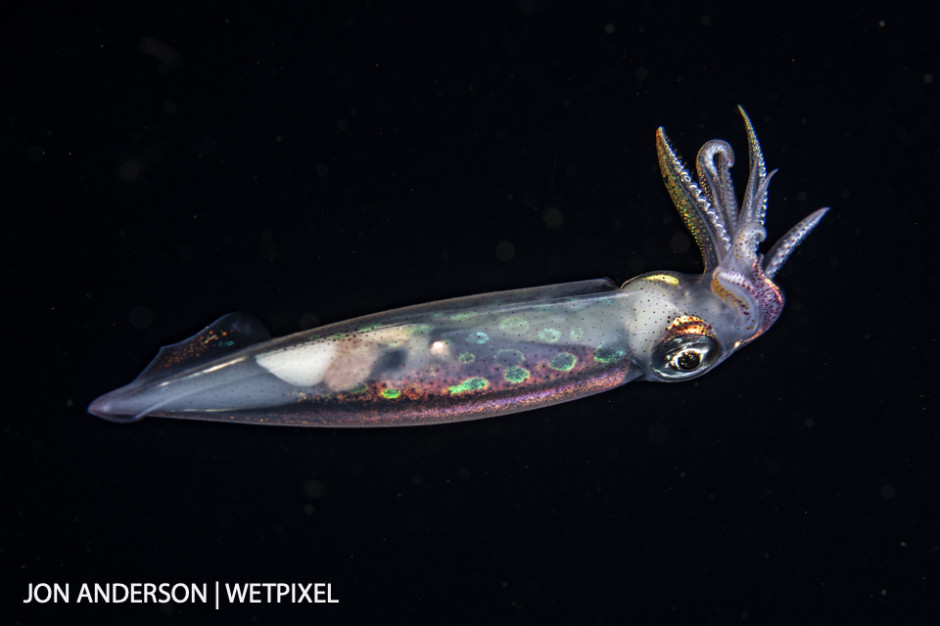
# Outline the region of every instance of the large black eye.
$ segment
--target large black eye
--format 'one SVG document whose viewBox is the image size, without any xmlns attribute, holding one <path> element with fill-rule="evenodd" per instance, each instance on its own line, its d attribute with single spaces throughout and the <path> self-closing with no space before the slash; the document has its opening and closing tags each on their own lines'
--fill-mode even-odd
<svg viewBox="0 0 940 626">
<path fill-rule="evenodd" d="M 691 334 L 671 336 L 658 345 L 652 354 L 651 365 L 652 370 L 660 377 L 667 380 L 680 380 L 704 373 L 717 359 L 721 351 L 718 341 L 709 335 Z"/>
<path fill-rule="evenodd" d="M 701 364 L 701 355 L 698 351 L 692 350 L 688 350 L 683 352 L 675 359 L 677 367 L 684 371 L 694 371 Z"/>
</svg>

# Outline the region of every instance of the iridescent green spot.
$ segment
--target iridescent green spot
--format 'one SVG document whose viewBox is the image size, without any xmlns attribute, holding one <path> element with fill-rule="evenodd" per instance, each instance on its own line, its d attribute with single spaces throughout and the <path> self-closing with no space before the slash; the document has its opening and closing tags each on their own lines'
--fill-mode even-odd
<svg viewBox="0 0 940 626">
<path fill-rule="evenodd" d="M 552 369 L 559 371 L 570 371 L 575 365 L 577 361 L 577 357 L 570 353 L 562 352 L 553 357 L 549 364 Z"/>
<path fill-rule="evenodd" d="M 526 368 L 515 366 L 507 368 L 504 372 L 504 377 L 508 382 L 517 384 L 523 382 L 530 377 L 530 373 Z"/>
<path fill-rule="evenodd" d="M 583 337 L 584 333 L 583 328 L 579 327 L 575 327 L 570 330 L 570 338 L 575 341 L 579 340 Z"/>
<path fill-rule="evenodd" d="M 504 349 L 497 352 L 494 358 L 496 362 L 505 367 L 509 367 L 517 365 L 523 360 L 524 356 L 521 351 L 513 349 Z"/>
<path fill-rule="evenodd" d="M 474 362 L 476 358 L 474 353 L 468 352 L 463 352 L 458 355 L 458 363 L 466 364 Z"/>
<path fill-rule="evenodd" d="M 401 390 L 394 388 L 386 388 L 381 391 L 382 397 L 388 399 L 394 399 L 398 398 L 401 394 Z"/>
<path fill-rule="evenodd" d="M 485 389 L 489 386 L 489 382 L 486 378 L 480 377 L 472 377 L 474 378 L 469 378 L 454 386 L 448 387 L 449 394 L 456 395 L 472 391 Z"/>
<path fill-rule="evenodd" d="M 468 343 L 475 344 L 484 344 L 489 341 L 489 337 L 486 333 L 481 331 L 477 331 L 469 334 L 466 339 Z"/>
<path fill-rule="evenodd" d="M 627 353 L 624 349 L 613 346 L 606 346 L 602 344 L 594 351 L 594 359 L 601 363 L 608 364 L 617 362 L 625 358 Z"/>
<path fill-rule="evenodd" d="M 381 327 L 381 325 L 379 324 L 371 324 L 373 325 L 368 325 L 360 328 L 355 332 L 358 332 L 365 333 L 373 331 Z"/>
<path fill-rule="evenodd" d="M 500 330 L 507 333 L 522 334 L 529 330 L 529 325 L 528 321 L 521 317 L 513 316 L 504 319 L 500 321 L 499 326 Z"/>
<path fill-rule="evenodd" d="M 450 316 L 449 319 L 455 321 L 462 321 L 466 320 L 471 319 L 478 316 L 480 314 L 477 312 L 464 312 L 462 313 L 457 313 Z"/>
<path fill-rule="evenodd" d="M 367 385 L 362 383 L 349 390 L 348 393 L 353 394 L 360 394 L 364 393 L 369 390 Z"/>
<path fill-rule="evenodd" d="M 559 330 L 552 328 L 544 328 L 539 330 L 538 334 L 540 341 L 547 343 L 554 343 L 558 341 L 561 337 L 561 333 Z"/>
</svg>

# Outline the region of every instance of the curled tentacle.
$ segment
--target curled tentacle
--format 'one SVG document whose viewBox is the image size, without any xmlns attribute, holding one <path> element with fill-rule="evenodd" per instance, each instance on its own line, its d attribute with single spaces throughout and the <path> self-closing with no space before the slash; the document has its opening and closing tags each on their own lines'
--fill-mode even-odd
<svg viewBox="0 0 940 626">
<path fill-rule="evenodd" d="M 724 234 L 723 243 L 723 252 L 727 252 L 731 243 L 730 238 L 737 226 L 739 210 L 730 171 L 735 161 L 733 149 L 727 142 L 720 140 L 712 140 L 703 145 L 697 156 L 697 171 L 700 182 L 705 189 L 709 202 L 714 206 L 721 218 L 714 226 L 717 232 Z"/>
</svg>

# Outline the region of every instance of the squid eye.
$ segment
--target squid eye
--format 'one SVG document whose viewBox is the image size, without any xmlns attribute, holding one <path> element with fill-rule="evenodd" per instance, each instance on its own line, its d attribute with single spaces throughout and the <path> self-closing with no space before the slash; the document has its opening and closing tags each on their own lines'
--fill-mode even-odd
<svg viewBox="0 0 940 626">
<path fill-rule="evenodd" d="M 698 351 L 692 350 L 685 350 L 676 357 L 674 358 L 675 364 L 680 370 L 687 371 L 694 371 L 701 364 L 701 355 Z"/>
<path fill-rule="evenodd" d="M 716 360 L 720 353 L 720 346 L 717 340 L 708 335 L 687 334 L 689 335 L 672 336 L 661 343 L 653 352 L 651 362 L 652 369 L 659 377 L 669 380 L 679 380 L 695 376 L 705 372 Z"/>
</svg>

